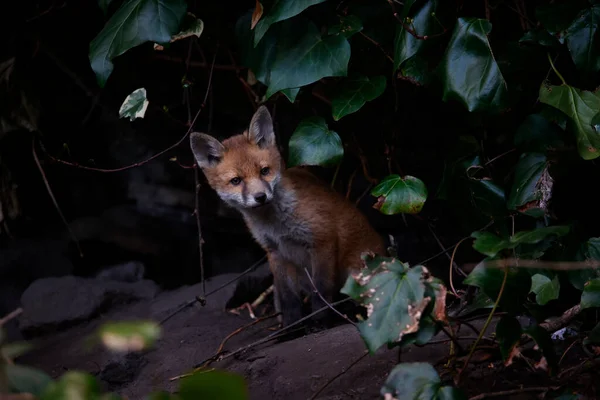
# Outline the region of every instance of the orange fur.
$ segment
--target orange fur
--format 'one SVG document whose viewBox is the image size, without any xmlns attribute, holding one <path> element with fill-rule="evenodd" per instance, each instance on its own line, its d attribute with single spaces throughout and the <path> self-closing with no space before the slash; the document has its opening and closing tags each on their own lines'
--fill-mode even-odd
<svg viewBox="0 0 600 400">
<path fill-rule="evenodd" d="M 288 325 L 301 317 L 301 293 L 313 291 L 306 278 L 304 267 L 310 272 L 317 288 L 327 301 L 331 301 L 341 288 L 350 272 L 359 270 L 362 266 L 361 253 L 369 251 L 379 254 L 385 254 L 385 248 L 382 238 L 371 226 L 364 215 L 342 196 L 333 190 L 306 169 L 300 167 L 286 168 L 276 145 L 271 118 L 265 107 L 261 107 L 254 115 L 247 131 L 220 142 L 208 135 L 193 133 L 191 137 L 191 148 L 209 183 L 224 201 L 241 212 L 251 233 L 267 253 L 270 267 L 274 277 L 276 306 L 283 314 L 283 324 Z M 323 306 L 319 296 L 312 295 L 312 308 Z"/>
</svg>

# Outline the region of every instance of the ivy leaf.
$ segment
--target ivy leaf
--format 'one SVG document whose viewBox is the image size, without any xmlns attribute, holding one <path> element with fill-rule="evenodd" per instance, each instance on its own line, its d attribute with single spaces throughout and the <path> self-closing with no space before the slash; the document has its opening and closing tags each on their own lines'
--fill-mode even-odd
<svg viewBox="0 0 600 400">
<path fill-rule="evenodd" d="M 370 78 L 365 76 L 359 76 L 355 78 L 344 80 L 332 98 L 332 108 L 333 118 L 337 121 L 343 117 L 359 110 L 366 102 L 371 101 L 380 96 L 385 90 L 387 79 L 383 76 L 375 76 Z"/>
<path fill-rule="evenodd" d="M 40 400 L 75 399 L 100 398 L 101 389 L 99 384 L 94 377 L 86 373 L 75 371 L 68 371 L 59 380 L 50 384 L 44 392 Z"/>
<path fill-rule="evenodd" d="M 524 152 L 545 153 L 550 150 L 563 146 L 564 144 L 560 138 L 560 129 L 541 114 L 531 114 L 520 124 L 515 134 L 514 141 L 515 146 L 520 150 Z"/>
<path fill-rule="evenodd" d="M 598 34 L 598 30 L 600 21 L 600 4 L 596 4 L 583 10 L 568 28 L 565 36 L 565 40 L 573 61 L 579 70 L 588 76 L 592 74 L 597 73 L 600 69 L 600 38 Z"/>
<path fill-rule="evenodd" d="M 600 92 L 595 93 L 578 89 L 567 85 L 555 86 L 551 86 L 545 87 L 543 84 L 540 89 L 539 96 L 541 102 L 549 105 L 563 112 L 570 118 L 569 124 L 577 139 L 577 146 L 581 157 L 585 160 L 591 160 L 600 156 L 600 133 L 595 131 L 592 125 L 592 120 L 600 111 Z"/>
<path fill-rule="evenodd" d="M 227 371 L 215 370 L 197 372 L 190 376 L 182 379 L 179 387 L 178 394 L 182 399 L 212 399 L 235 400 L 242 400 L 249 399 L 249 392 L 244 377 L 238 374 Z"/>
<path fill-rule="evenodd" d="M 370 193 L 378 199 L 377 203 L 372 207 L 387 215 L 392 215 L 400 213 L 415 214 L 419 213 L 422 209 L 427 199 L 428 193 L 426 186 L 420 179 L 410 176 L 401 177 L 395 174 L 392 174 L 383 179 Z"/>
<path fill-rule="evenodd" d="M 571 0 L 567 2 L 548 4 L 537 7 L 535 13 L 536 17 L 551 35 L 557 38 L 561 44 L 564 43 L 564 36 L 565 32 L 585 3 L 584 0 Z"/>
<path fill-rule="evenodd" d="M 531 291 L 536 294 L 536 300 L 537 304 L 542 305 L 546 305 L 549 301 L 553 300 L 558 299 L 559 294 L 560 290 L 560 284 L 557 274 L 551 279 L 544 275 L 540 274 L 536 274 L 532 276 L 532 282 Z"/>
<path fill-rule="evenodd" d="M 587 268 L 583 267 L 582 269 L 572 269 L 568 271 L 568 277 L 571 284 L 578 290 L 583 290 L 586 283 L 591 279 L 599 277 L 600 268 Z M 600 238 L 596 237 L 597 238 L 591 238 L 581 245 L 581 246 L 575 257 L 576 261 L 583 261 L 584 264 L 587 261 L 600 261 Z"/>
<path fill-rule="evenodd" d="M 545 155 L 538 153 L 525 153 L 521 157 L 516 166 L 515 177 L 508 200 L 507 207 L 511 210 L 516 210 L 524 214 L 536 217 L 541 217 L 547 212 L 549 203 L 552 196 L 552 191 L 554 182 L 548 171 L 548 163 Z"/>
<path fill-rule="evenodd" d="M 487 36 L 491 31 L 492 27 L 491 23 L 485 19 L 467 18 L 459 18 L 441 63 L 443 84 L 443 100 L 447 101 L 453 99 L 458 101 L 471 112 L 500 109 L 504 105 L 507 95 L 507 86 L 503 76 L 493 55 Z"/>
<path fill-rule="evenodd" d="M 254 47 L 253 42 L 254 32 L 250 29 L 251 25 L 252 12 L 251 10 L 238 19 L 235 27 L 237 43 L 240 50 L 241 61 L 243 65 L 251 69 L 258 81 L 268 86 L 270 74 L 270 68 L 277 52 L 277 45 L 280 31 L 283 29 L 279 24 L 270 29 L 261 41 L 258 46 Z"/>
<path fill-rule="evenodd" d="M 583 290 L 580 301 L 581 309 L 591 308 L 596 307 L 600 307 L 600 278 L 596 278 L 589 281 L 585 284 Z"/>
<path fill-rule="evenodd" d="M 472 247 L 479 252 L 489 257 L 495 257 L 501 251 L 507 249 L 513 249 L 520 245 L 527 244 L 537 244 L 549 238 L 557 238 L 565 235 L 570 231 L 570 226 L 552 226 L 548 227 L 543 227 L 528 231 L 521 231 L 506 239 L 501 238 L 491 232 L 483 231 L 474 231 L 471 235 L 475 240 Z"/>
<path fill-rule="evenodd" d="M 519 41 L 519 43 L 535 43 L 545 47 L 556 47 L 560 45 L 556 37 L 550 34 L 546 29 L 540 28 L 535 28 L 526 32 L 523 37 Z"/>
<path fill-rule="evenodd" d="M 265 95 L 267 99 L 282 89 L 295 88 L 307 85 L 325 77 L 346 76 L 348 64 L 350 57 L 350 45 L 343 35 L 333 35 L 321 37 L 317 28 L 311 21 L 305 25 L 305 34 L 296 42 L 291 40 L 281 44 L 270 66 L 271 72 L 268 89 Z"/>
<path fill-rule="evenodd" d="M 281 90 L 281 93 L 293 104 L 300 90 L 300 88 L 291 88 L 287 89 Z"/>
<path fill-rule="evenodd" d="M 521 325 L 515 317 L 509 316 L 508 315 L 501 318 L 496 327 L 496 336 L 498 340 L 501 354 L 504 361 L 504 365 L 508 366 L 512 364 L 514 358 L 520 356 L 520 353 L 517 347 L 521 337 L 522 331 Z"/>
<path fill-rule="evenodd" d="M 594 116 L 591 121 L 591 124 L 595 132 L 599 133 L 600 135 L 600 112 Z"/>
<path fill-rule="evenodd" d="M 407 31 L 402 24 L 397 24 L 396 33 L 394 44 L 394 70 L 397 70 L 406 61 L 418 53 L 422 48 L 431 44 L 429 40 L 418 39 L 412 34 Z M 423 3 L 421 7 L 414 13 L 411 24 L 414 28 L 415 33 L 420 36 L 429 36 L 434 34 L 440 31 L 440 27 L 432 13 L 435 14 L 436 1 L 428 1 Z"/>
<path fill-rule="evenodd" d="M 120 118 L 127 117 L 132 121 L 138 118 L 143 118 L 147 109 L 149 102 L 147 99 L 146 88 L 140 88 L 135 90 L 130 94 L 126 97 L 119 110 L 119 114 Z"/>
<path fill-rule="evenodd" d="M 432 287 L 433 280 L 425 267 L 419 265 L 411 268 L 406 264 L 400 262 L 393 258 L 365 255 L 363 259 L 365 266 L 358 274 L 350 275 L 341 291 L 357 301 L 367 308 L 367 320 L 360 322 L 358 328 L 369 351 L 373 353 L 384 344 L 392 345 L 403 341 L 405 336 L 419 331 L 422 321 L 428 314 L 424 310 L 434 308 L 427 306 L 434 303 L 438 304 L 437 299 L 433 299 L 438 292 L 445 302 L 445 290 L 441 290 Z"/>
<path fill-rule="evenodd" d="M 9 387 L 14 390 L 21 393 L 30 393 L 38 398 L 48 386 L 52 383 L 52 379 L 44 372 L 33 368 L 16 364 L 4 364 L 3 367 Z"/>
<path fill-rule="evenodd" d="M 140 351 L 148 348 L 152 346 L 160 336 L 161 330 L 159 325 L 151 321 L 122 321 L 120 322 L 106 323 L 100 328 L 99 333 L 100 338 L 104 345 L 111 350 L 123 352 Z"/>
<path fill-rule="evenodd" d="M 113 69 L 112 59 L 141 44 L 150 41 L 165 45 L 170 41 L 173 34 L 177 33 L 186 11 L 187 6 L 184 0 L 127 0 L 112 16 L 98 35 L 94 38 L 90 44 L 89 58 L 100 88 L 104 86 Z"/>
<path fill-rule="evenodd" d="M 262 17 L 256 25 L 254 29 L 255 33 L 254 38 L 254 46 L 256 46 L 261 40 L 271 25 L 276 23 L 293 17 L 303 12 L 306 8 L 323 2 L 326 0 L 275 0 L 271 8 L 266 15 L 264 12 Z"/>
<path fill-rule="evenodd" d="M 335 166 L 341 161 L 344 151 L 341 139 L 337 133 L 329 129 L 325 121 L 322 117 L 314 116 L 302 120 L 292 135 L 289 142 L 289 166 L 306 165 Z"/>
<path fill-rule="evenodd" d="M 328 29 L 328 34 L 330 35 L 341 34 L 347 38 L 349 38 L 355 34 L 363 30 L 363 26 L 362 22 L 358 16 L 352 15 L 345 16 L 339 16 L 339 23 L 331 26 Z"/>
<path fill-rule="evenodd" d="M 387 399 L 408 399 L 437 400 L 466 400 L 464 393 L 458 389 L 448 386 L 443 386 L 438 374 L 431 364 L 423 362 L 415 362 L 413 363 L 401 363 L 394 367 L 388 376 L 380 392 L 381 396 Z"/>
<path fill-rule="evenodd" d="M 417 86 L 424 86 L 428 85 L 432 82 L 433 76 L 429 69 L 428 62 L 418 55 L 416 55 L 403 62 L 398 71 L 398 79 L 406 80 Z"/>
<path fill-rule="evenodd" d="M 504 310 L 511 313 L 517 313 L 522 310 L 530 290 L 531 284 L 531 277 L 527 271 L 517 268 L 508 268 L 508 274 L 505 286 L 499 305 Z M 490 298 L 495 302 L 498 297 L 504 278 L 504 270 L 500 268 L 488 268 L 485 266 L 487 261 L 492 261 L 487 257 L 473 269 L 463 283 L 473 286 L 478 287 Z"/>
<path fill-rule="evenodd" d="M 590 332 L 583 342 L 584 345 L 595 344 L 599 344 L 600 342 L 600 323 L 598 323 Z"/>
</svg>

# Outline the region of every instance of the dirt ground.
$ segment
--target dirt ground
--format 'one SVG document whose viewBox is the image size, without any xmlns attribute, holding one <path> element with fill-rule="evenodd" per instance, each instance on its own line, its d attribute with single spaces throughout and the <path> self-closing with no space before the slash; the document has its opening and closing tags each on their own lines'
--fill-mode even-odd
<svg viewBox="0 0 600 400">
<path fill-rule="evenodd" d="M 90 345 L 89 338 L 101 323 L 108 321 L 148 318 L 161 320 L 200 293 L 200 284 L 160 293 L 153 298 L 112 307 L 92 319 L 34 339 L 36 350 L 20 358 L 18 362 L 40 368 L 55 378 L 72 369 L 84 370 L 96 375 L 107 389 L 133 400 L 142 399 L 153 390 L 175 391 L 177 384 L 172 378 L 190 371 L 192 367 L 212 356 L 226 336 L 252 321 L 246 312 L 236 316 L 225 311 L 225 305 L 234 293 L 235 286 L 231 285 L 209 297 L 206 305 L 202 308 L 198 303 L 185 309 L 166 321 L 163 326 L 163 336 L 152 350 L 140 355 L 117 356 L 98 346 Z M 332 382 L 319 394 L 318 399 L 378 399 L 380 389 L 388 374 L 398 361 L 398 349 L 381 348 L 375 355 L 365 357 L 348 370 L 349 366 L 365 352 L 365 346 L 355 327 L 349 324 L 283 342 L 271 341 L 235 356 L 212 364 L 215 368 L 223 368 L 240 373 L 246 378 L 251 399 L 269 399 L 306 400 L 341 371 L 347 371 Z M 524 378 L 522 366 L 515 370 L 490 361 L 491 353 L 476 354 L 474 367 L 465 373 L 462 388 L 470 395 L 518 388 L 524 383 L 528 386 L 549 386 L 557 384 L 543 373 L 529 373 Z M 412 346 L 401 353 L 402 362 L 423 361 L 435 363 L 448 355 L 449 343 L 440 343 L 421 347 Z M 232 337 L 225 345 L 226 350 L 233 351 L 268 335 L 277 321 L 271 319 L 262 321 Z M 207 292 L 220 286 L 235 276 L 228 274 L 214 277 L 207 284 Z M 539 391 L 495 397 L 501 399 L 538 399 Z M 580 359 L 574 354 L 564 362 L 576 365 Z M 473 333 L 466 330 L 460 334 L 471 337 Z M 432 341 L 439 341 L 446 338 L 441 334 Z M 444 379 L 450 376 L 439 368 Z M 481 327 L 482 322 L 474 321 L 475 327 Z M 589 387 L 590 379 L 582 384 Z M 470 341 L 464 339 L 465 349 Z M 490 326 L 488 333 L 493 332 L 494 326 Z"/>
</svg>

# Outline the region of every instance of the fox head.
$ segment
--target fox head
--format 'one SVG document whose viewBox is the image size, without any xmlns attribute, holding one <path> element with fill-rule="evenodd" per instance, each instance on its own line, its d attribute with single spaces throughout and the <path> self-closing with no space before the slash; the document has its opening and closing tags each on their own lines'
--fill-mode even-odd
<svg viewBox="0 0 600 400">
<path fill-rule="evenodd" d="M 272 119 L 269 112 L 265 106 L 261 106 L 254 114 L 247 130 L 240 134 L 231 137 L 221 142 L 213 137 L 203 133 L 193 132 L 190 137 L 190 145 L 198 165 L 203 171 L 209 183 L 223 201 L 233 207 L 242 210 L 250 210 L 264 206 L 272 201 L 276 186 L 280 180 L 282 171 L 284 167 L 281 156 L 277 148 Z"/>
</svg>

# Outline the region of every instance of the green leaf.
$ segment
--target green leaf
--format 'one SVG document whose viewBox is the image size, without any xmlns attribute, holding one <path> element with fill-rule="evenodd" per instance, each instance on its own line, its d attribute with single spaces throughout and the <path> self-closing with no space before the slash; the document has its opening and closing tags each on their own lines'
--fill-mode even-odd
<svg viewBox="0 0 600 400">
<path fill-rule="evenodd" d="M 466 400 L 465 395 L 458 389 L 448 386 L 443 386 L 438 374 L 431 364 L 423 362 L 416 362 L 412 363 L 401 363 L 394 367 L 388 376 L 380 392 L 381 396 L 387 399 L 452 400 Z"/>
<path fill-rule="evenodd" d="M 44 372 L 33 368 L 16 364 L 5 364 L 3 367 L 10 388 L 14 391 L 21 393 L 30 393 L 38 398 L 50 383 L 52 383 L 52 379 Z"/>
<path fill-rule="evenodd" d="M 560 138 L 560 129 L 541 114 L 530 114 L 521 124 L 516 131 L 514 139 L 514 144 L 520 151 L 524 152 L 545 153 L 550 150 L 563 146 L 564 144 Z"/>
<path fill-rule="evenodd" d="M 548 171 L 548 163 L 545 155 L 538 153 L 526 153 L 521 156 L 516 166 L 515 176 L 508 200 L 507 207 L 511 210 L 516 210 L 527 215 L 535 217 L 541 217 L 547 212 L 549 203 L 552 196 L 552 191 L 554 182 Z"/>
<path fill-rule="evenodd" d="M 59 380 L 50 384 L 43 393 L 40 400 L 77 399 L 90 399 L 100 397 L 101 391 L 100 386 L 94 377 L 86 373 L 75 371 L 68 371 Z"/>
<path fill-rule="evenodd" d="M 595 132 L 600 133 L 600 112 L 594 116 L 591 121 L 591 124 Z"/>
<path fill-rule="evenodd" d="M 120 108 L 119 113 L 120 118 L 127 117 L 132 121 L 138 118 L 143 118 L 147 109 L 149 102 L 147 99 L 146 88 L 140 88 L 135 90 L 130 94 L 126 97 Z"/>
<path fill-rule="evenodd" d="M 108 348 L 114 351 L 121 351 L 125 352 L 136 351 L 140 351 L 148 348 L 154 345 L 155 341 L 160 337 L 161 331 L 160 326 L 156 323 L 152 321 L 122 321 L 118 322 L 107 323 L 102 326 L 99 331 L 99 335 L 104 345 Z"/>
<path fill-rule="evenodd" d="M 560 290 L 560 284 L 557 274 L 551 279 L 544 275 L 540 274 L 536 274 L 532 276 L 532 282 L 531 291 L 536 294 L 536 302 L 540 305 L 546 305 L 549 301 L 553 300 L 558 299 Z"/>
<path fill-rule="evenodd" d="M 277 52 L 277 44 L 280 33 L 283 27 L 279 24 L 270 29 L 261 41 L 258 46 L 254 47 L 253 42 L 254 32 L 250 29 L 251 25 L 252 9 L 238 19 L 235 29 L 238 48 L 240 49 L 241 63 L 252 70 L 257 80 L 268 86 L 271 66 Z"/>
<path fill-rule="evenodd" d="M 109 20 L 99 34 L 94 38 L 90 44 L 89 58 L 100 88 L 104 86 L 113 69 L 113 64 L 111 60 L 132 48 L 149 41 L 164 44 L 169 42 L 173 34 L 177 33 L 187 8 L 185 0 L 126 0 Z"/>
<path fill-rule="evenodd" d="M 289 142 L 289 166 L 306 165 L 335 166 L 340 162 L 344 154 L 344 150 L 341 139 L 337 133 L 329 129 L 325 121 L 322 117 L 314 116 L 302 120 L 292 135 Z"/>
<path fill-rule="evenodd" d="M 539 97 L 541 102 L 549 105 L 563 112 L 570 118 L 569 125 L 571 129 L 575 133 L 577 140 L 577 146 L 581 157 L 585 160 L 591 160 L 596 158 L 600 155 L 599 151 L 600 147 L 600 134 L 593 129 L 592 124 L 592 120 L 600 111 L 600 92 L 595 93 L 578 89 L 567 85 L 555 86 L 546 86 L 542 85 L 540 88 Z"/>
<path fill-rule="evenodd" d="M 33 347 L 30 343 L 22 341 L 23 342 L 14 342 L 2 345 L 0 348 L 0 354 L 7 359 L 13 360 L 18 357 L 30 351 Z"/>
<path fill-rule="evenodd" d="M 112 0 L 98 0 L 98 4 L 103 13 L 106 15 L 108 11 L 108 8 L 112 2 Z"/>
<path fill-rule="evenodd" d="M 496 337 L 498 340 L 501 354 L 506 366 L 512 364 L 513 358 L 519 354 L 518 350 L 516 346 L 519 342 L 521 337 L 522 329 L 520 324 L 516 318 L 508 315 L 501 318 L 496 327 Z"/>
<path fill-rule="evenodd" d="M 392 345 L 404 341 L 405 336 L 419 331 L 422 321 L 427 314 L 425 310 L 437 299 L 431 299 L 441 290 L 432 287 L 428 271 L 424 267 L 419 265 L 411 268 L 407 265 L 393 258 L 364 255 L 365 266 L 358 275 L 350 275 L 341 291 L 357 301 L 367 308 L 367 320 L 358 323 L 358 329 L 370 352 L 373 353 L 384 344 Z M 445 301 L 444 298 L 437 301 Z"/>
<path fill-rule="evenodd" d="M 584 345 L 595 344 L 599 344 L 600 342 L 600 323 L 598 323 L 590 332 L 583 342 Z"/>
<path fill-rule="evenodd" d="M 520 245 L 527 244 L 537 244 L 547 239 L 561 237 L 567 234 L 570 230 L 570 226 L 560 226 L 543 227 L 528 231 L 521 231 L 510 237 L 505 239 L 499 237 L 491 232 L 483 231 L 474 231 L 471 235 L 475 240 L 472 247 L 479 252 L 489 257 L 494 257 L 503 250 L 508 249 L 513 249 Z"/>
<path fill-rule="evenodd" d="M 425 86 L 430 84 L 433 80 L 433 76 L 429 69 L 428 62 L 423 58 L 417 55 L 416 55 L 403 62 L 398 71 L 398 79 L 406 80 L 417 86 Z"/>
<path fill-rule="evenodd" d="M 249 395 L 246 382 L 243 376 L 228 371 L 214 370 L 208 371 L 199 371 L 188 377 L 182 378 L 178 393 L 182 400 L 208 399 L 231 400 L 242 400 L 249 399 Z"/>
<path fill-rule="evenodd" d="M 147 396 L 145 400 L 181 400 L 181 397 L 167 392 L 165 391 L 157 391 L 159 392 L 154 392 Z"/>
<path fill-rule="evenodd" d="M 591 308 L 596 307 L 600 307 L 600 278 L 596 278 L 589 281 L 585 284 L 581 297 L 580 303 L 581 309 Z"/>
<path fill-rule="evenodd" d="M 530 30 L 525 33 L 523 37 L 519 41 L 519 43 L 535 43 L 545 47 L 551 47 L 551 48 L 559 46 L 560 44 L 557 39 L 557 38 L 552 35 L 545 29 L 539 27 Z"/>
<path fill-rule="evenodd" d="M 185 15 L 181 25 L 181 30 L 176 34 L 172 36 L 170 42 L 173 42 L 184 39 L 188 37 L 195 36 L 198 38 L 200 37 L 204 29 L 204 24 L 202 20 L 197 18 L 193 13 L 187 12 Z"/>
<path fill-rule="evenodd" d="M 421 180 L 415 177 L 409 176 L 400 177 L 399 175 L 393 174 L 383 179 L 371 192 L 371 195 L 377 197 L 378 201 L 373 207 L 382 213 L 388 215 L 392 215 L 400 213 L 413 214 L 419 213 L 422 209 L 427 199 L 428 193 L 426 186 Z"/>
<path fill-rule="evenodd" d="M 424 47 L 431 45 L 431 40 L 418 39 L 412 34 L 407 31 L 402 24 L 397 24 L 397 29 L 394 44 L 394 70 L 397 70 L 406 61 L 417 54 Z M 412 13 L 412 23 L 407 24 L 418 36 L 430 36 L 440 32 L 441 28 L 435 17 L 431 15 L 435 13 L 436 1 L 421 2 L 422 6 Z"/>
<path fill-rule="evenodd" d="M 525 270 L 518 268 L 509 268 L 504 291 L 499 303 L 499 306 L 506 311 L 512 313 L 517 313 L 522 311 L 531 287 L 531 276 Z M 504 276 L 504 269 L 500 268 L 487 268 L 485 263 L 492 260 L 486 258 L 474 268 L 464 281 L 465 284 L 478 287 L 490 298 L 495 302 L 498 297 Z"/>
<path fill-rule="evenodd" d="M 471 235 L 475 240 L 472 245 L 474 249 L 483 254 L 490 257 L 494 257 L 501 251 L 508 248 L 508 241 L 499 237 L 491 232 L 483 231 L 474 231 Z"/>
<path fill-rule="evenodd" d="M 310 21 L 305 27 L 305 32 L 298 42 L 289 40 L 281 43 L 270 67 L 271 72 L 268 89 L 265 95 L 267 99 L 280 90 L 304 86 L 326 77 L 338 77 L 347 75 L 347 69 L 351 51 L 349 43 L 343 35 L 333 35 L 321 37 L 317 27 Z"/>
<path fill-rule="evenodd" d="M 300 88 L 288 88 L 290 89 L 285 89 L 281 91 L 282 95 L 283 93 L 287 99 L 293 104 L 300 90 Z"/>
<path fill-rule="evenodd" d="M 539 20 L 549 33 L 558 39 L 562 45 L 564 41 L 564 36 L 565 30 L 569 27 L 579 11 L 585 5 L 585 0 L 570 0 L 566 2 L 547 4 L 537 7 L 535 12 L 537 20 Z"/>
<path fill-rule="evenodd" d="M 255 35 L 254 36 L 254 47 L 258 44 L 269 29 L 271 25 L 276 23 L 293 17 L 299 14 L 307 8 L 314 5 L 324 2 L 326 0 L 275 0 L 270 10 L 265 14 L 262 17 L 254 28 Z"/>
<path fill-rule="evenodd" d="M 570 269 L 567 273 L 570 282 L 577 290 L 583 290 L 586 283 L 593 278 L 598 278 L 600 273 L 600 268 L 595 267 L 591 268 L 585 265 L 585 261 L 600 261 L 600 238 L 591 238 L 584 242 L 580 247 L 575 257 L 576 261 L 582 261 L 582 267 L 578 269 Z"/>
<path fill-rule="evenodd" d="M 331 26 L 328 29 L 328 34 L 330 35 L 341 34 L 348 38 L 359 32 L 363 30 L 363 26 L 362 22 L 358 16 L 352 15 L 345 15 L 347 16 L 338 15 L 339 23 Z"/>
<path fill-rule="evenodd" d="M 592 74 L 597 73 L 600 69 L 600 37 L 598 31 L 600 20 L 600 4 L 596 4 L 583 10 L 568 28 L 565 36 L 565 40 L 573 61 L 579 70 L 588 76 Z"/>
<path fill-rule="evenodd" d="M 491 31 L 492 27 L 491 23 L 485 19 L 467 18 L 459 18 L 441 64 L 443 80 L 443 100 L 447 101 L 453 99 L 459 102 L 471 112 L 496 110 L 502 108 L 505 102 L 507 94 L 507 86 L 503 76 L 493 55 L 487 36 Z"/>
<path fill-rule="evenodd" d="M 383 76 L 375 76 L 373 77 L 360 76 L 350 79 L 344 80 L 338 88 L 336 93 L 332 97 L 332 108 L 333 118 L 337 121 L 343 117 L 359 110 L 366 102 L 371 101 L 380 96 L 385 90 L 387 79 Z"/>
</svg>

